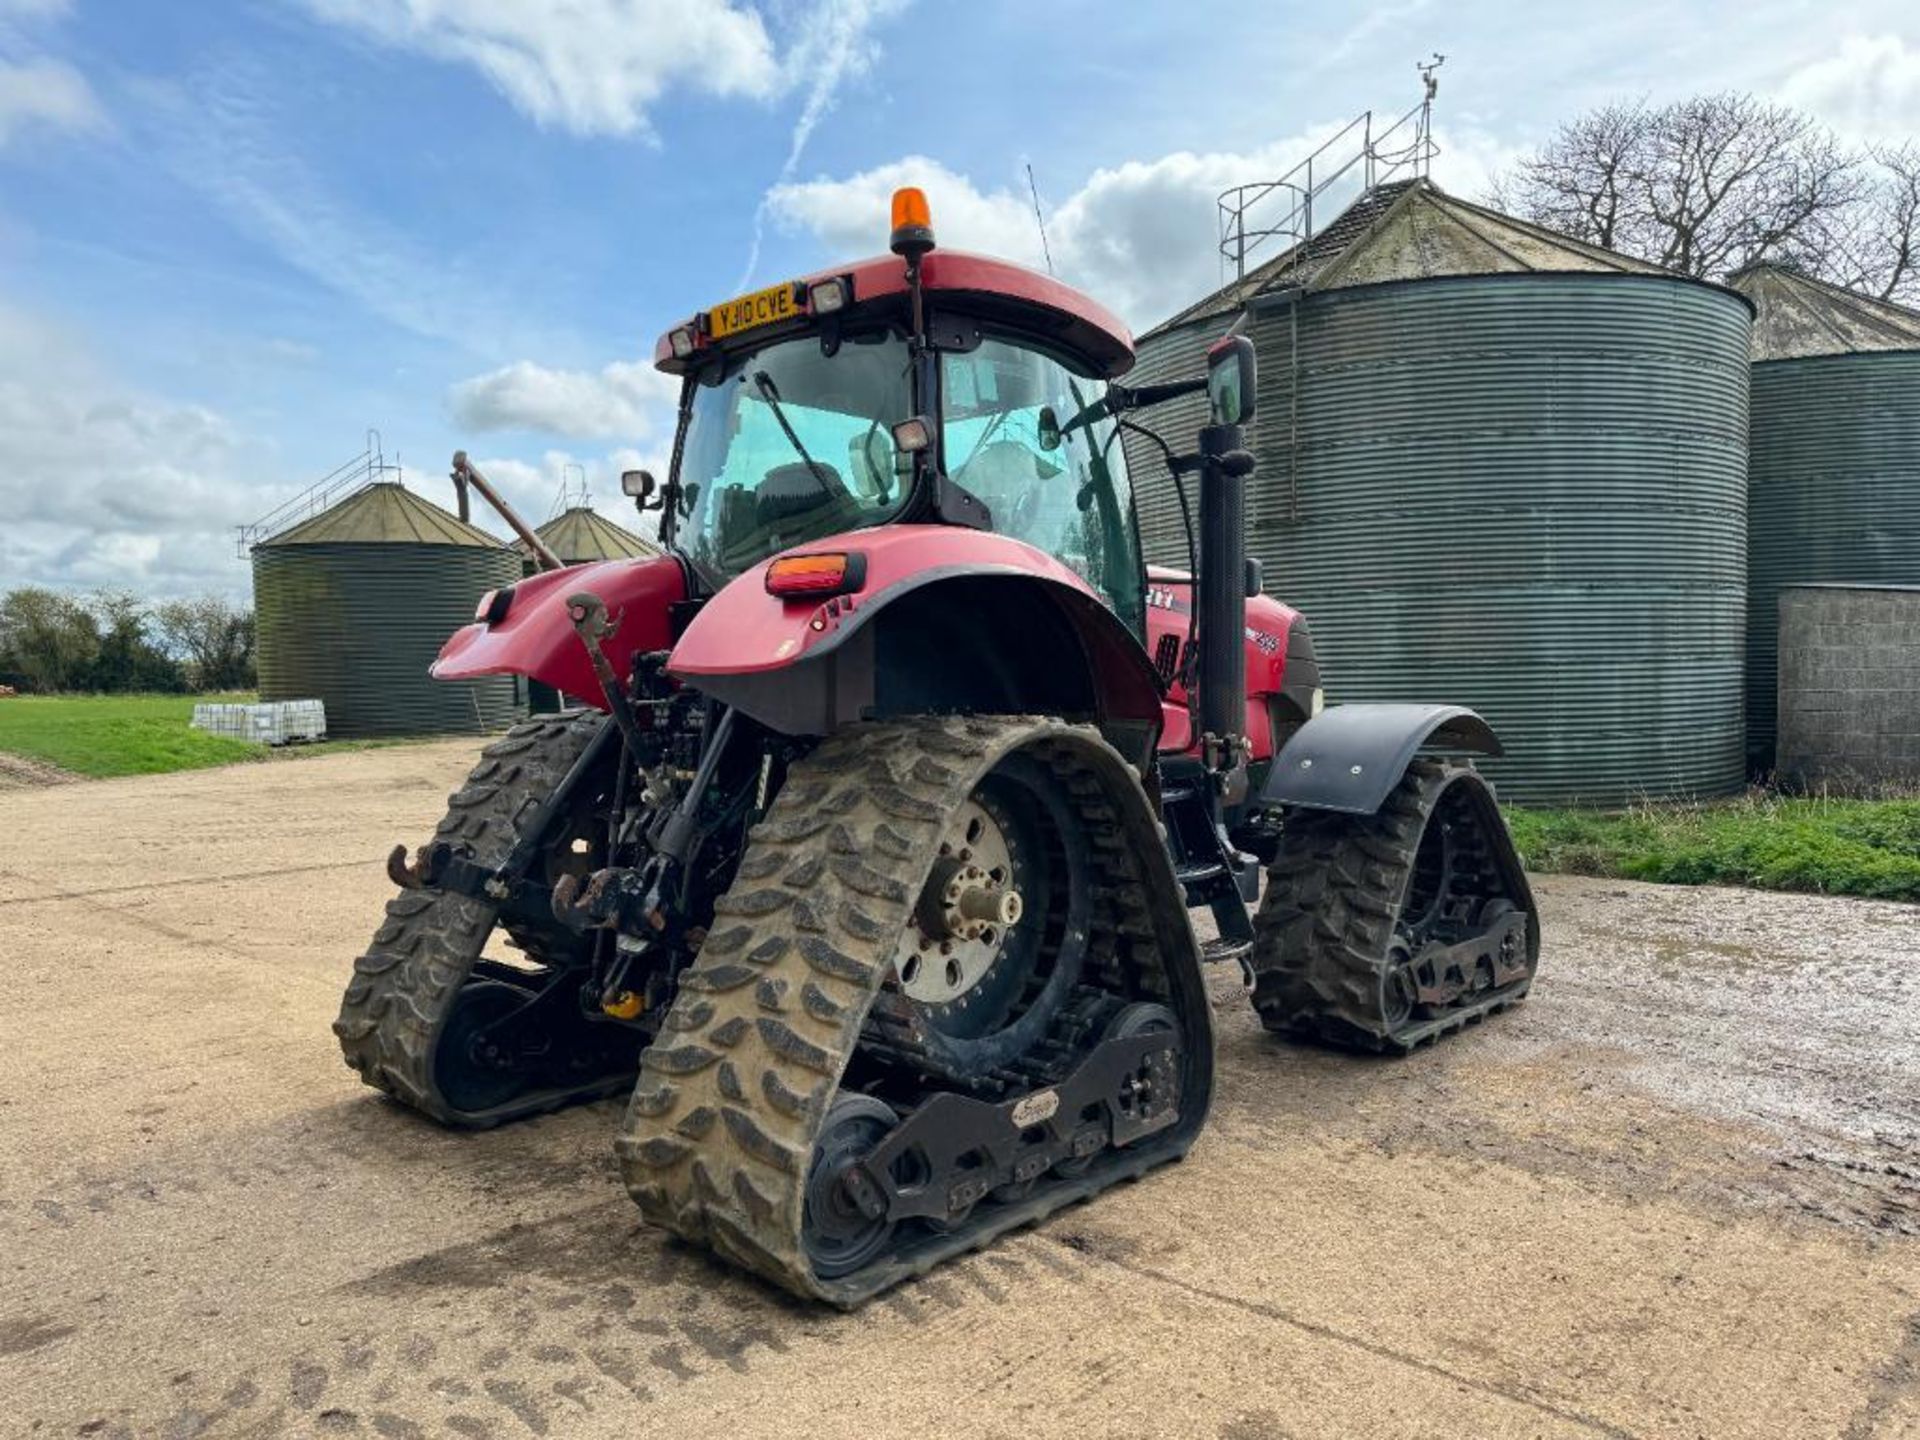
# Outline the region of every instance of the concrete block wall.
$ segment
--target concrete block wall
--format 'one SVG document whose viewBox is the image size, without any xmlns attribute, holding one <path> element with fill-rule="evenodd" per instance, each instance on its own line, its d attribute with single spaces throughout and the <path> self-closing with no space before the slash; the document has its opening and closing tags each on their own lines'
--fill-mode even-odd
<svg viewBox="0 0 1920 1440">
<path fill-rule="evenodd" d="M 1789 588 L 1779 595 L 1778 773 L 1790 785 L 1843 792 L 1920 784 L 1920 587 L 1830 585 Z"/>
</svg>

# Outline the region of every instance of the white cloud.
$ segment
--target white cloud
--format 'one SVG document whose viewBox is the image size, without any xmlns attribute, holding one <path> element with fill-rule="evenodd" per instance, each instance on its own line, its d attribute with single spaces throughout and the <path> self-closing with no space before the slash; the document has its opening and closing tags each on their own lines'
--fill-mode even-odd
<svg viewBox="0 0 1920 1440">
<path fill-rule="evenodd" d="M 1920 130 L 1920 46 L 1910 48 L 1899 35 L 1887 34 L 1874 36 L 1852 35 L 1843 38 L 1836 51 L 1791 73 L 1781 85 L 1781 99 L 1811 112 L 1844 133 L 1872 140 L 1903 139 Z"/>
<path fill-rule="evenodd" d="M 1434 134 L 1440 151 L 1432 164 L 1432 179 L 1443 189 L 1464 199 L 1485 201 L 1489 196 L 1492 184 L 1500 175 L 1509 171 L 1532 152 L 1529 147 L 1506 140 L 1466 119 L 1457 126 L 1436 123 Z"/>
<path fill-rule="evenodd" d="M 788 150 L 771 188 L 790 183 L 814 131 L 833 107 L 840 89 L 849 78 L 867 71 L 879 52 L 869 33 L 879 20 L 900 11 L 906 0 L 825 0 L 802 27 L 788 58 L 788 73 L 805 78 L 806 97 L 790 135 Z M 748 254 L 736 289 L 746 290 L 758 265 L 771 198 L 771 189 L 755 210 Z"/>
<path fill-rule="evenodd" d="M 540 123 L 584 135 L 648 133 L 647 111 L 672 87 L 722 96 L 770 97 L 782 89 L 782 73 L 767 28 L 758 14 L 725 0 L 572 0 L 565 4 L 536 5 L 522 0 L 305 0 L 309 9 L 323 20 L 353 27 L 385 44 L 473 66 L 515 106 Z"/>
<path fill-rule="evenodd" d="M 1220 250 L 1219 195 L 1231 187 L 1279 178 L 1341 128 L 1329 122 L 1282 141 L 1245 152 L 1181 152 L 1097 170 L 1047 216 L 1048 243 L 1059 278 L 1085 290 L 1142 330 L 1216 289 L 1227 278 Z M 1043 265 L 1043 249 L 1023 178 L 989 190 L 925 156 L 910 156 L 843 179 L 822 178 L 774 187 L 766 206 L 775 223 L 789 231 L 811 232 L 836 259 L 872 252 L 877 216 L 884 216 L 893 189 L 916 184 L 927 191 L 941 245 L 986 253 L 1033 266 Z M 1493 176 L 1522 152 L 1470 122 L 1440 133 L 1441 153 L 1432 170 L 1435 183 L 1468 199 L 1484 195 Z M 1358 193 L 1360 171 L 1322 196 L 1316 218 L 1322 227 Z M 1279 194 L 1248 213 L 1249 229 L 1279 222 L 1290 203 Z M 1285 240 L 1269 240 L 1249 258 L 1255 264 L 1277 252 Z"/>
<path fill-rule="evenodd" d="M 249 482 L 243 444 L 223 418 L 206 408 L 133 393 L 99 370 L 88 353 L 56 326 L 0 303 L 0 510 L 9 520 L 0 530 L 0 574 L 9 583 L 40 583 L 75 589 L 127 588 L 152 597 L 214 588 L 235 593 L 246 589 L 246 567 L 234 557 L 232 528 L 271 506 L 274 496 Z"/>
<path fill-rule="evenodd" d="M 1248 152 L 1182 152 L 1097 170 L 1047 217 L 1048 241 L 1059 277 L 1091 293 L 1137 327 L 1147 327 L 1222 283 L 1217 196 L 1230 186 L 1278 177 L 1337 127 L 1323 126 L 1301 136 Z M 911 156 L 844 179 L 821 179 L 778 186 L 768 197 L 769 213 L 782 228 L 813 233 L 837 257 L 872 251 L 876 216 L 885 216 L 891 190 L 911 183 L 927 190 L 941 245 L 984 252 L 1034 266 L 1042 263 L 1042 247 L 1024 182 L 986 189 L 925 156 Z"/>
<path fill-rule="evenodd" d="M 635 439 L 655 432 L 669 415 L 678 395 L 678 382 L 643 362 L 612 362 L 596 373 L 554 369 L 524 360 L 454 385 L 447 396 L 454 417 L 460 425 L 480 431 L 520 430 L 542 432 L 574 439 L 613 438 Z"/>
<path fill-rule="evenodd" d="M 71 0 L 0 0 L 0 18 L 34 20 L 48 19 L 64 15 L 71 7 Z"/>
<path fill-rule="evenodd" d="M 38 59 L 15 63 L 0 62 L 0 147 L 31 126 L 92 133 L 106 127 L 105 113 L 84 77 L 70 66 L 57 61 Z"/>
<path fill-rule="evenodd" d="M 658 536 L 658 511 L 642 517 L 620 490 L 619 477 L 623 470 L 646 468 L 663 479 L 667 472 L 667 453 L 664 447 L 651 453 L 625 446 L 601 455 L 579 455 L 564 449 L 545 450 L 537 463 L 510 456 L 476 458 L 474 463 L 524 519 L 537 526 L 556 512 L 563 489 L 576 496 L 583 479 L 595 511 L 621 527 L 652 540 Z M 506 539 L 509 529 L 483 502 L 477 502 L 475 522 Z"/>
<path fill-rule="evenodd" d="M 1370 48 L 1384 35 L 1404 33 L 1409 21 L 1432 5 L 1432 0 L 1404 0 L 1404 3 L 1390 4 L 1368 9 L 1317 58 L 1317 63 L 1326 67 L 1341 63 Z"/>
</svg>

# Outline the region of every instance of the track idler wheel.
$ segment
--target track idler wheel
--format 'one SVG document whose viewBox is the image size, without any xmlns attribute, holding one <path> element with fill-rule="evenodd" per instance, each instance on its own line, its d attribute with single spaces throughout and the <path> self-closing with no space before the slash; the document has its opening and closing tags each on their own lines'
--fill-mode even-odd
<svg viewBox="0 0 1920 1440">
<path fill-rule="evenodd" d="M 1135 773 L 1096 731 L 1050 718 L 941 716 L 847 728 L 792 764 L 765 820 L 756 826 L 695 963 L 684 972 L 657 1041 L 646 1051 L 617 1149 L 630 1192 L 647 1219 L 799 1294 L 850 1307 L 889 1285 L 1185 1152 L 1203 1117 L 1211 1089 L 1212 1031 L 1192 933 L 1152 807 Z M 1174 1027 L 1109 1041 L 1101 1022 L 1145 1003 Z M 1136 1078 L 1150 1071 L 1154 1104 L 1130 1109 Z M 1063 1175 L 1056 1162 L 1083 1156 L 1087 1163 Z"/>
<path fill-rule="evenodd" d="M 883 1252 L 894 1231 L 883 1195 L 858 1166 L 899 1123 L 897 1114 L 882 1101 L 857 1093 L 837 1096 L 821 1128 L 808 1173 L 804 1203 L 803 1244 L 816 1276 L 834 1280 L 863 1268 Z"/>
<path fill-rule="evenodd" d="M 449 1108 L 458 1113 L 484 1113 L 507 1104 L 528 1087 L 513 1021 L 536 997 L 514 986 L 495 981 L 478 980 L 461 987 L 445 1020 L 434 1054 L 434 1080 L 437 1091 Z"/>
<path fill-rule="evenodd" d="M 1304 810 L 1288 812 L 1255 927 L 1255 1004 L 1267 1029 L 1363 1050 L 1405 1051 L 1515 1003 L 1527 994 L 1537 965 L 1540 929 L 1530 890 L 1490 787 L 1470 765 L 1418 759 L 1376 814 L 1363 816 Z"/>
</svg>

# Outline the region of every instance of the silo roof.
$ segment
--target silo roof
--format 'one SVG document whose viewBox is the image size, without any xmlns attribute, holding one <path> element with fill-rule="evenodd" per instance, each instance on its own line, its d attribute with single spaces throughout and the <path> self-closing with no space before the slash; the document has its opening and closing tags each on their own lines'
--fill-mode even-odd
<svg viewBox="0 0 1920 1440">
<path fill-rule="evenodd" d="M 571 564 L 615 559 L 651 557 L 661 553 L 656 545 L 610 521 L 587 506 L 574 506 L 540 525 L 535 533 L 564 563 Z M 515 541 L 512 548 L 526 553 L 524 542 Z"/>
<path fill-rule="evenodd" d="M 1510 273 L 1613 273 L 1670 276 L 1673 271 L 1453 197 L 1424 179 L 1385 183 L 1364 193 L 1309 240 L 1293 246 L 1147 332 L 1149 336 L 1205 316 L 1237 310 L 1261 294 L 1297 289 L 1315 291 L 1401 280 Z"/>
<path fill-rule="evenodd" d="M 399 482 L 379 482 L 365 486 L 322 513 L 260 543 L 272 547 L 315 544 L 419 544 L 499 549 L 505 547 L 493 536 L 407 490 Z"/>
<path fill-rule="evenodd" d="M 1776 264 L 1762 263 L 1739 272 L 1729 283 L 1755 303 L 1757 315 L 1752 335 L 1751 357 L 1755 362 L 1881 351 L 1920 350 L 1920 312 L 1828 283 Z"/>
</svg>

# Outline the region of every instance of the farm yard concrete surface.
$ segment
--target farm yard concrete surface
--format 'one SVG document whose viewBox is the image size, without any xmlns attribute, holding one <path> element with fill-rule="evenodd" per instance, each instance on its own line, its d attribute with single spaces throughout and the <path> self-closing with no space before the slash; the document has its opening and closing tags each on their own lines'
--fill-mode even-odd
<svg viewBox="0 0 1920 1440">
<path fill-rule="evenodd" d="M 1891 904 L 1560 878 L 1540 880 L 1548 943 L 1534 998 L 1508 1015 L 1403 1061 L 1369 1061 L 1281 1043 L 1260 1032 L 1232 972 L 1211 975 L 1220 1033 L 1218 1102 L 1192 1157 L 845 1315 L 802 1307 L 643 1227 L 619 1187 L 610 1147 L 619 1107 L 606 1102 L 481 1136 L 443 1133 L 359 1087 L 328 1033 L 340 988 L 388 893 L 379 858 L 395 839 L 424 837 L 473 753 L 467 741 L 171 776 L 8 791 L 0 799 L 0 899 L 12 958 L 0 1048 L 0 1435 L 860 1436 L 1888 1436 L 1920 1434 L 1920 910 Z"/>
</svg>

